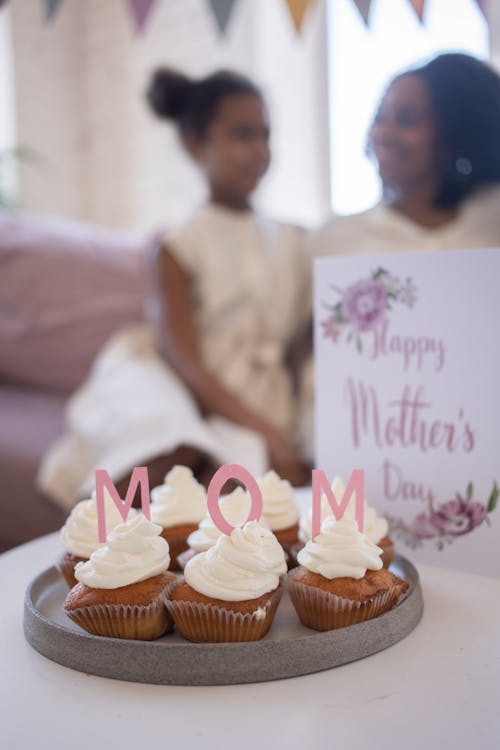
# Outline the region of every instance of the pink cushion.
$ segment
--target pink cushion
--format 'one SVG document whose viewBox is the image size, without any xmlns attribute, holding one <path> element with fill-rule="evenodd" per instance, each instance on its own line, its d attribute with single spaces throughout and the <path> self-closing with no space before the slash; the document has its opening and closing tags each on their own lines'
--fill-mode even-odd
<svg viewBox="0 0 500 750">
<path fill-rule="evenodd" d="M 148 252 L 153 245 L 128 234 L 109 231 L 71 221 L 41 218 L 0 212 L 0 377 L 66 393 L 77 387 L 85 377 L 96 354 L 111 334 L 124 325 L 143 320 L 147 288 Z"/>
<path fill-rule="evenodd" d="M 0 537 L 0 552 L 41 535 L 60 528 L 64 520 L 65 513 L 57 506 L 41 495 L 35 487 L 35 478 L 40 460 L 48 445 L 63 431 L 63 411 L 65 399 L 62 395 L 37 391 L 30 388 L 1 386 L 0 391 L 0 466 L 1 488 L 0 498 L 1 510 Z"/>
</svg>

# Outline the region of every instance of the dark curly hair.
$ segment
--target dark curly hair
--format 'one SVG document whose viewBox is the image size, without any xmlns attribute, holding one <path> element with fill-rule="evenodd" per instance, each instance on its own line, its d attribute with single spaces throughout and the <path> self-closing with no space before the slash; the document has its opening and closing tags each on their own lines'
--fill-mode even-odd
<svg viewBox="0 0 500 750">
<path fill-rule="evenodd" d="M 221 70 L 199 80 L 194 80 L 175 70 L 167 68 L 161 68 L 153 73 L 146 94 L 147 101 L 156 115 L 161 118 L 173 121 L 177 126 L 182 136 L 193 135 L 203 138 L 216 113 L 221 100 L 228 96 L 242 94 L 254 95 L 262 99 L 262 95 L 258 87 L 246 77 L 233 71 Z"/>
<path fill-rule="evenodd" d="M 500 182 L 500 77 L 491 67 L 477 59 L 465 54 L 451 53 L 440 55 L 425 65 L 413 70 L 413 74 L 419 76 L 427 86 L 437 121 L 438 137 L 443 153 L 442 181 L 436 201 L 440 207 L 455 207 L 477 188 L 486 184 Z"/>
<path fill-rule="evenodd" d="M 438 156 L 437 163 L 441 178 L 440 185 L 435 201 L 436 206 L 444 208 L 454 208 L 481 186 L 500 182 L 500 76 L 488 65 L 474 57 L 460 53 L 449 53 L 439 55 L 426 64 L 406 71 L 397 77 L 409 75 L 418 76 L 424 83 L 428 91 L 436 122 L 438 139 Z"/>
</svg>

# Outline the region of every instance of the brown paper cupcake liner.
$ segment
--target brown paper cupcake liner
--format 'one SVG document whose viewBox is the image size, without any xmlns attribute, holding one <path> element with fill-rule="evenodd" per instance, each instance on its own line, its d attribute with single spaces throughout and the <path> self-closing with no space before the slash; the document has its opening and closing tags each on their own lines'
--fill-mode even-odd
<svg viewBox="0 0 500 750">
<path fill-rule="evenodd" d="M 382 592 L 363 602 L 344 598 L 323 590 L 297 582 L 289 577 L 288 584 L 288 590 L 294 607 L 302 623 L 310 628 L 323 631 L 340 628 L 375 618 L 392 608 L 400 598 L 401 588 L 396 585 Z"/>
<path fill-rule="evenodd" d="M 205 643 L 254 641 L 263 638 L 270 628 L 283 592 L 283 586 L 280 585 L 265 604 L 252 613 L 245 613 L 237 612 L 215 605 L 189 601 L 169 600 L 166 606 L 172 616 L 178 631 L 188 640 Z"/>
<path fill-rule="evenodd" d="M 74 622 L 89 633 L 100 636 L 140 640 L 151 640 L 161 637 L 173 626 L 173 620 L 165 605 L 173 585 L 169 585 L 150 605 L 137 605 L 97 604 L 66 611 L 67 616 Z"/>
</svg>

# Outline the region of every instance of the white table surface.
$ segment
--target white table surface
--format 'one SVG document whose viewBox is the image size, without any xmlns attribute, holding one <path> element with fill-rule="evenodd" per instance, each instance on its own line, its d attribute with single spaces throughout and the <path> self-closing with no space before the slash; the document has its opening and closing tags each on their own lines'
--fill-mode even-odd
<svg viewBox="0 0 500 750">
<path fill-rule="evenodd" d="M 0 555 L 1 606 L 0 613 L 0 748 L 7 750 L 103 748 L 105 739 L 120 750 L 156 747 L 246 750 L 271 747 L 299 749 L 428 750 L 439 748 L 486 750 L 500 748 L 500 580 L 420 566 L 425 611 L 422 621 L 410 635 L 389 649 L 348 665 L 312 675 L 266 683 L 220 687 L 183 687 L 136 684 L 87 675 L 61 666 L 41 656 L 25 642 L 22 627 L 24 591 L 32 578 L 53 563 L 60 546 L 57 535 L 49 535 Z"/>
</svg>

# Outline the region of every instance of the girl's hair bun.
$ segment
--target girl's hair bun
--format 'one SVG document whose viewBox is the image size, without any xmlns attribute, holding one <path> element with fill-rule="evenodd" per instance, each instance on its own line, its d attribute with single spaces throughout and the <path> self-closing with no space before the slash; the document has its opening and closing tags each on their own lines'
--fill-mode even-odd
<svg viewBox="0 0 500 750">
<path fill-rule="evenodd" d="M 188 99 L 190 91 L 193 85 L 189 78 L 181 73 L 172 69 L 166 68 L 160 68 L 154 72 L 149 83 L 146 95 L 148 103 L 155 114 L 160 118 L 169 119 L 179 122 L 183 117 L 188 107 Z"/>
<path fill-rule="evenodd" d="M 182 137 L 192 134 L 202 139 L 216 114 L 220 101 L 226 97 L 242 94 L 249 94 L 262 98 L 260 91 L 254 83 L 244 76 L 233 71 L 219 70 L 201 79 L 193 80 L 178 71 L 167 68 L 161 68 L 153 73 L 146 93 L 147 101 L 158 117 L 173 121 Z"/>
</svg>

